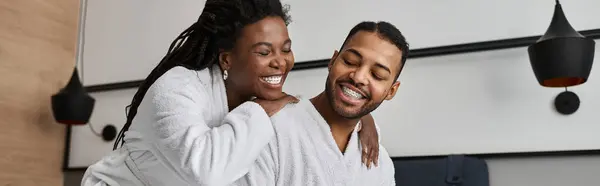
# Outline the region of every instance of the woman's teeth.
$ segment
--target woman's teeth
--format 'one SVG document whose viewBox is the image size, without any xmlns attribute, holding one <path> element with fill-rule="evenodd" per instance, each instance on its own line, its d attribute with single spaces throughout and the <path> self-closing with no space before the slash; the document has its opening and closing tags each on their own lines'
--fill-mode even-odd
<svg viewBox="0 0 600 186">
<path fill-rule="evenodd" d="M 263 80 L 270 84 L 275 84 L 273 85 L 279 84 L 281 83 L 282 77 L 283 76 L 270 76 L 266 77 L 263 77 Z"/>
<path fill-rule="evenodd" d="M 344 86 L 342 86 L 342 90 L 345 95 L 355 99 L 361 99 L 365 97 L 361 94 L 351 89 Z"/>
</svg>

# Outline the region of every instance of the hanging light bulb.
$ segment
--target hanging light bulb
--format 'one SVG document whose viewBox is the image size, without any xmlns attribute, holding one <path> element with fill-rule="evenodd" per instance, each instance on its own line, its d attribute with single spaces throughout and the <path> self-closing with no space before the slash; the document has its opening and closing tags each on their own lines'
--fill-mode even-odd
<svg viewBox="0 0 600 186">
<path fill-rule="evenodd" d="M 66 86 L 60 92 L 56 94 L 51 97 L 53 114 L 56 121 L 63 124 L 74 125 L 83 125 L 89 122 L 93 109 L 95 103 L 95 99 L 88 95 L 81 83 L 79 79 L 77 68 L 75 68 L 73 72 L 70 80 Z"/>
<path fill-rule="evenodd" d="M 575 30 L 570 24 L 565 16 L 561 6 L 558 0 L 556 0 L 556 3 L 553 17 L 549 27 L 544 35 L 534 44 L 528 47 L 528 51 L 531 64 L 536 77 L 540 85 L 546 87 L 565 87 L 579 85 L 586 82 L 590 73 L 592 67 L 595 50 L 595 41 L 585 37 Z"/>
</svg>

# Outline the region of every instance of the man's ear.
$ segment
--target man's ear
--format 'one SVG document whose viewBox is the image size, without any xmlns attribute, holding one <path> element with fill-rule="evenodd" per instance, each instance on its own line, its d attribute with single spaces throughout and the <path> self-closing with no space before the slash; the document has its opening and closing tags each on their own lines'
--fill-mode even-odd
<svg viewBox="0 0 600 186">
<path fill-rule="evenodd" d="M 218 57 L 219 65 L 220 66 L 222 70 L 229 70 L 231 67 L 231 53 L 229 52 L 220 52 Z"/>
<path fill-rule="evenodd" d="M 330 61 L 328 65 L 328 71 L 330 70 L 332 66 L 339 54 L 339 51 L 337 50 L 335 50 L 332 57 L 331 57 Z"/>
<path fill-rule="evenodd" d="M 394 82 L 389 91 L 385 99 L 387 100 L 391 100 L 395 95 L 400 85 L 400 81 L 395 81 L 397 82 Z"/>
</svg>

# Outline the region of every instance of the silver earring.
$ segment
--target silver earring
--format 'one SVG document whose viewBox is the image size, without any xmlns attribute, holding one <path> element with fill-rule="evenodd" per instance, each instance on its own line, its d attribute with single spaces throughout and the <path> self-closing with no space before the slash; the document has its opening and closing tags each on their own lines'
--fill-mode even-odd
<svg viewBox="0 0 600 186">
<path fill-rule="evenodd" d="M 223 80 L 226 80 L 228 77 L 228 71 L 226 70 L 224 70 L 223 75 Z"/>
</svg>

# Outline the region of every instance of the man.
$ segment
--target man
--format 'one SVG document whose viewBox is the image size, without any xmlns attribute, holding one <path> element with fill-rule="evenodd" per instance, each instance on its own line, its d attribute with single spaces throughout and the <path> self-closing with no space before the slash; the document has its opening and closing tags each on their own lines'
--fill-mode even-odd
<svg viewBox="0 0 600 186">
<path fill-rule="evenodd" d="M 362 22 L 352 29 L 346 39 L 340 51 L 335 51 L 328 67 L 329 71 L 324 92 L 309 100 L 302 100 L 296 104 L 288 106 L 272 117 L 275 128 L 276 138 L 267 146 L 247 175 L 239 180 L 235 185 L 254 185 L 258 186 L 275 185 L 317 185 L 321 186 L 354 185 L 358 186 L 395 185 L 393 164 L 385 148 L 380 146 L 379 165 L 370 168 L 361 163 L 361 154 L 364 150 L 359 143 L 357 132 L 360 118 L 375 110 L 384 100 L 389 100 L 393 98 L 400 84 L 397 80 L 405 62 L 408 50 L 408 45 L 400 31 L 392 25 L 386 22 Z"/>
</svg>

